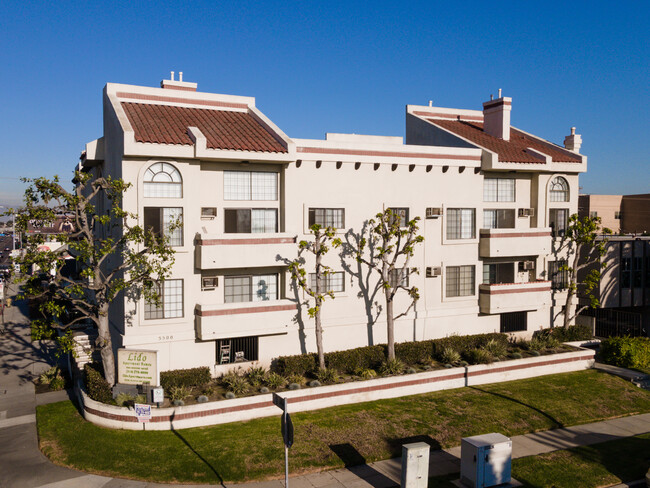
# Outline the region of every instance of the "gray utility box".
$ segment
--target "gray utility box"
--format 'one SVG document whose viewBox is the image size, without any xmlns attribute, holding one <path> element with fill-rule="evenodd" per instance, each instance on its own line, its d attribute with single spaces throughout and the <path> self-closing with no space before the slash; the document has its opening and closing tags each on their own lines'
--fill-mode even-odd
<svg viewBox="0 0 650 488">
<path fill-rule="evenodd" d="M 462 439 L 461 444 L 461 476 L 460 480 L 463 485 L 473 488 L 486 488 L 511 482 L 511 466 L 512 444 L 511 439 L 499 433 L 491 433 Z"/>
<path fill-rule="evenodd" d="M 428 484 L 429 466 L 429 456 L 430 448 L 429 444 L 422 442 L 406 444 L 402 445 L 402 465 L 401 482 L 400 486 L 403 488 L 427 488 Z"/>
</svg>

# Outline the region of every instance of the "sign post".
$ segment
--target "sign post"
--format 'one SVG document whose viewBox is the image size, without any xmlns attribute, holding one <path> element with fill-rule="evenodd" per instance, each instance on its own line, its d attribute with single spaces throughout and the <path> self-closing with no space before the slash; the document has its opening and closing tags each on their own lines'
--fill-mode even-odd
<svg viewBox="0 0 650 488">
<path fill-rule="evenodd" d="M 289 479 L 288 475 L 289 471 L 288 459 L 289 449 L 292 446 L 294 438 L 294 430 L 292 421 L 288 411 L 288 400 L 274 393 L 273 394 L 273 403 L 278 407 L 282 409 L 283 413 L 281 419 L 281 429 L 285 450 L 285 487 L 289 488 Z"/>
</svg>

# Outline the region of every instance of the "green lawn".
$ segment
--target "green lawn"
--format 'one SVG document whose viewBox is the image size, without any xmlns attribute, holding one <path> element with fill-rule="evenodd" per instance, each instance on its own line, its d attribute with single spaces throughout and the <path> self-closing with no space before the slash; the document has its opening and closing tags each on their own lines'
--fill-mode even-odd
<svg viewBox="0 0 650 488">
<path fill-rule="evenodd" d="M 589 370 L 497 384 L 467 388 L 292 414 L 295 427 L 295 442 L 290 455 L 290 469 L 293 474 L 374 461 L 400 455 L 402 443 L 418 440 L 430 443 L 434 449 L 459 445 L 462 437 L 497 431 L 509 436 L 650 411 L 650 393 L 616 377 L 594 370 Z M 55 462 L 93 473 L 161 482 L 204 483 L 232 482 L 281 477 L 283 472 L 283 451 L 278 418 L 268 418 L 211 427 L 159 432 L 119 431 L 101 428 L 84 421 L 69 401 L 37 407 L 38 429 L 42 451 Z"/>
</svg>

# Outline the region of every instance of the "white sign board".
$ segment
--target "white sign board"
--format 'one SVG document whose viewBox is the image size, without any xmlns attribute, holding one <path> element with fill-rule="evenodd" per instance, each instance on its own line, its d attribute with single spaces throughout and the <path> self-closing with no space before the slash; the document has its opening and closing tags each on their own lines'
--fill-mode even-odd
<svg viewBox="0 0 650 488">
<path fill-rule="evenodd" d="M 138 422 L 149 422 L 151 418 L 151 405 L 145 404 L 137 404 L 137 402 L 134 406 L 136 415 Z"/>
<path fill-rule="evenodd" d="M 163 388 L 153 388 L 152 391 L 152 401 L 155 403 L 162 403 L 164 400 L 164 392 Z"/>
<path fill-rule="evenodd" d="M 118 383 L 138 385 L 147 384 L 154 386 L 160 385 L 159 376 L 159 371 L 157 357 L 157 351 L 146 350 L 128 349 L 118 349 L 117 359 Z"/>
</svg>

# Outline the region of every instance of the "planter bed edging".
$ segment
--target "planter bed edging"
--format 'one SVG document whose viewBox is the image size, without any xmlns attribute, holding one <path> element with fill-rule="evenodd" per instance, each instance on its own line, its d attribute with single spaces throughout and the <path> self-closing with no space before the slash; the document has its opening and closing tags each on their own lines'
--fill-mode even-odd
<svg viewBox="0 0 650 488">
<path fill-rule="evenodd" d="M 288 399 L 290 413 L 370 401 L 400 397 L 468 386 L 502 382 L 587 369 L 593 367 L 595 351 L 588 349 L 581 349 L 571 352 L 497 362 L 492 364 L 461 367 L 347 383 L 280 392 L 280 395 Z M 214 425 L 271 416 L 280 416 L 281 410 L 272 404 L 272 394 L 266 394 L 178 407 L 158 408 L 152 407 L 151 422 L 139 423 L 132 408 L 104 404 L 90 399 L 78 383 L 75 388 L 85 419 L 100 426 L 118 429 L 135 430 L 167 430 Z"/>
</svg>

